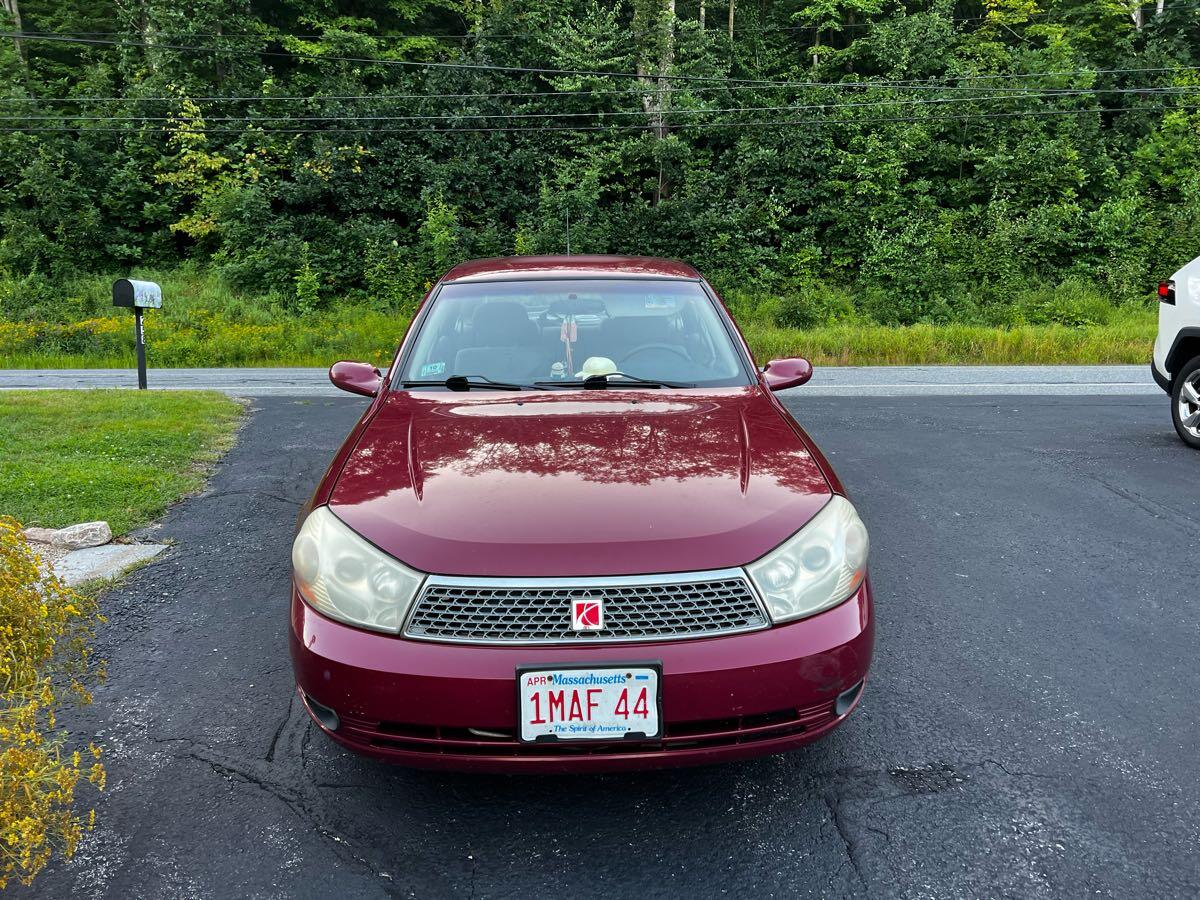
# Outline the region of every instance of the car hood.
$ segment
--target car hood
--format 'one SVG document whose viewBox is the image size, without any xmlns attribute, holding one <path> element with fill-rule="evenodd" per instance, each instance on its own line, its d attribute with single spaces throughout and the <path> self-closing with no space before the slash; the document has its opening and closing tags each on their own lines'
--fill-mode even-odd
<svg viewBox="0 0 1200 900">
<path fill-rule="evenodd" d="M 798 530 L 826 503 L 832 492 L 821 468 L 793 426 L 759 387 L 684 391 L 560 391 L 512 393 L 397 392 L 389 394 L 360 437 L 336 481 L 328 503 L 337 516 L 378 547 L 420 571 L 448 575 L 510 577 L 604 576 L 708 570 L 741 565 L 760 557 Z"/>
</svg>

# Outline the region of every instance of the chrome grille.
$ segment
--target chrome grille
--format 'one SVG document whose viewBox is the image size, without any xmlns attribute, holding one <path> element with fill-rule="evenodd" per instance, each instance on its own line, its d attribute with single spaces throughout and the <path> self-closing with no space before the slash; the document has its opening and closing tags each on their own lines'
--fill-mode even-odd
<svg viewBox="0 0 1200 900">
<path fill-rule="evenodd" d="M 768 624 L 760 603 L 741 569 L 710 572 L 603 579 L 474 579 L 431 576 L 419 596 L 404 632 L 409 638 L 453 642 L 492 643 L 574 643 L 685 639 L 761 629 Z M 571 626 L 572 599 L 601 599 L 604 609 L 604 629 L 597 631 L 574 631 Z"/>
</svg>

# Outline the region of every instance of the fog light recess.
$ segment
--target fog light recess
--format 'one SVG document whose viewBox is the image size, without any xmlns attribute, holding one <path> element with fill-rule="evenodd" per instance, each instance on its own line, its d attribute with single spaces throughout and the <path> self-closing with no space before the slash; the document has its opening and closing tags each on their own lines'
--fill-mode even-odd
<svg viewBox="0 0 1200 900">
<path fill-rule="evenodd" d="M 323 728 L 329 731 L 336 731 L 340 725 L 339 717 L 334 710 L 320 703 L 305 693 L 304 698 L 305 703 L 313 716 Z"/>
<path fill-rule="evenodd" d="M 861 681 L 850 688 L 838 695 L 835 705 L 835 715 L 842 716 L 849 712 L 861 693 L 865 682 Z"/>
</svg>

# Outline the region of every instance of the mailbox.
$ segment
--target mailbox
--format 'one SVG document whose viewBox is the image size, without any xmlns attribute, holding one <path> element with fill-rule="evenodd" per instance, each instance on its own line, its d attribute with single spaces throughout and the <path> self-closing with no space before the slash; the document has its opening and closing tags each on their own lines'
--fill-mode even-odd
<svg viewBox="0 0 1200 900">
<path fill-rule="evenodd" d="M 162 305 L 162 291 L 160 285 L 153 282 L 128 279 L 117 279 L 113 285 L 113 304 L 117 307 L 131 308 L 134 312 L 135 336 L 135 345 L 138 368 L 138 389 L 146 389 L 147 385 L 145 344 L 143 324 L 143 309 L 160 309 Z"/>
<path fill-rule="evenodd" d="M 148 308 L 159 309 L 162 305 L 162 291 L 160 286 L 155 282 L 126 279 L 119 279 L 113 283 L 113 305 L 117 307 Z"/>
</svg>

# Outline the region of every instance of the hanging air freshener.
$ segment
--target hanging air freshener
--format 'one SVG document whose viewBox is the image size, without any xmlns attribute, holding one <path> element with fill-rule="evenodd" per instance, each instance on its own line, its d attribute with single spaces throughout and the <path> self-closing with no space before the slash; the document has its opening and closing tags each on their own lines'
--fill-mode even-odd
<svg viewBox="0 0 1200 900">
<path fill-rule="evenodd" d="M 566 367 L 566 371 L 573 371 L 574 368 L 573 364 L 572 347 L 578 336 L 577 326 L 574 316 L 569 315 L 564 318 L 560 331 L 560 340 L 565 344 Z"/>
</svg>

